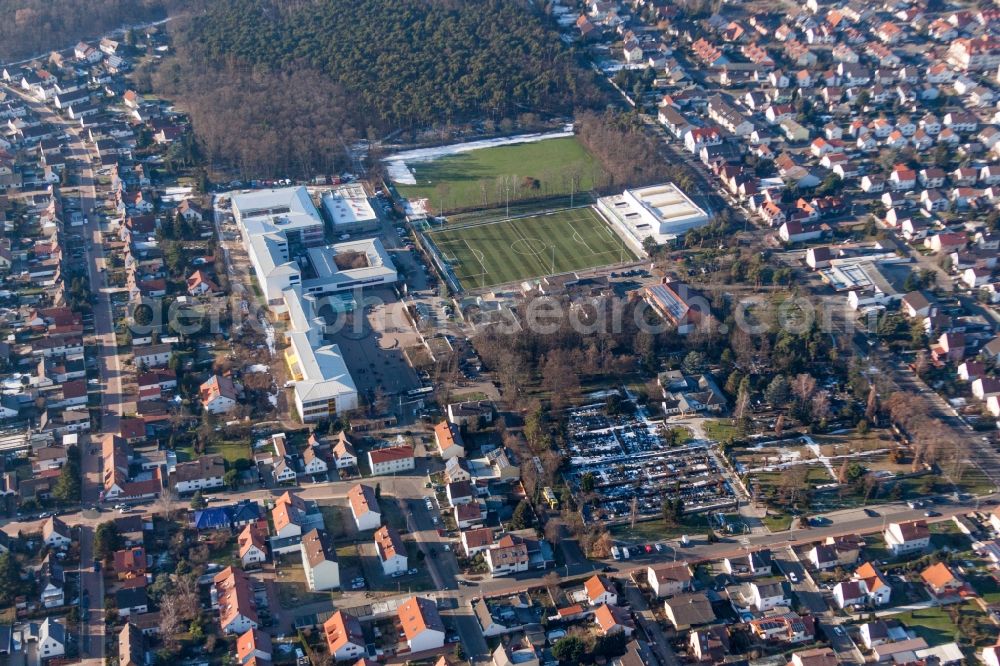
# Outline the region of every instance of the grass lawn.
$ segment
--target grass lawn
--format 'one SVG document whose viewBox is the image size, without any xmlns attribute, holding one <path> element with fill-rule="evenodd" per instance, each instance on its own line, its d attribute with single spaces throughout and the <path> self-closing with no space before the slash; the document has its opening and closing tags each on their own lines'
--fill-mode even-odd
<svg viewBox="0 0 1000 666">
<path fill-rule="evenodd" d="M 906 612 L 892 617 L 903 623 L 908 629 L 912 629 L 917 635 L 925 639 L 929 645 L 935 645 L 953 640 L 957 629 L 945 609 L 938 607 L 930 608 Z"/>
<path fill-rule="evenodd" d="M 970 464 L 963 472 L 960 479 L 955 479 L 955 485 L 963 492 L 974 494 L 982 494 L 994 492 L 996 487 L 984 474 L 979 468 Z"/>
<path fill-rule="evenodd" d="M 1000 583 L 992 576 L 987 573 L 982 575 L 966 576 L 966 579 L 982 598 L 989 604 L 995 604 L 1000 603 Z"/>
<path fill-rule="evenodd" d="M 724 441 L 730 438 L 736 437 L 737 431 L 735 426 L 728 420 L 717 420 L 713 421 L 705 421 L 703 426 L 706 436 L 710 439 L 716 441 Z"/>
<path fill-rule="evenodd" d="M 482 288 L 526 279 L 607 265 L 634 259 L 634 255 L 594 209 L 587 207 L 559 211 L 554 213 L 506 220 L 466 227 L 449 227 L 427 233 L 464 288 Z"/>
<path fill-rule="evenodd" d="M 769 488 L 780 488 L 784 479 L 786 478 L 787 470 L 767 472 L 756 472 L 752 474 L 752 478 L 756 481 L 761 492 L 765 494 Z M 813 487 L 828 484 L 834 482 L 827 469 L 818 463 L 807 465 L 806 478 L 806 483 L 809 487 Z"/>
<path fill-rule="evenodd" d="M 585 192 L 592 189 L 603 168 L 574 137 L 561 137 L 542 141 L 485 148 L 441 157 L 428 161 L 406 163 L 416 179 L 416 185 L 395 184 L 399 195 L 412 199 L 427 198 L 435 211 L 442 205 L 445 211 L 478 207 L 497 207 L 505 204 L 509 196 L 510 201 L 569 193 L 570 191 Z M 577 174 L 578 181 L 574 189 L 571 183 L 570 174 Z"/>
<path fill-rule="evenodd" d="M 330 596 L 330 592 L 313 592 L 309 590 L 306 582 L 304 569 L 300 563 L 296 563 L 293 559 L 289 559 L 279 567 L 280 574 L 275 581 L 281 607 L 285 609 L 294 609 L 302 605 L 328 600 Z"/>
<path fill-rule="evenodd" d="M 962 635 L 949 615 L 949 609 L 954 607 L 937 607 L 906 612 L 892 617 L 900 621 L 919 636 L 925 639 L 929 645 L 935 645 L 956 640 L 964 647 L 974 645 L 978 647 L 994 644 L 996 630 L 987 617 L 972 600 L 957 606 L 960 616 L 976 617 L 979 628 L 980 640 L 973 643 L 968 636 Z"/>
<path fill-rule="evenodd" d="M 775 514 L 770 512 L 761 520 L 767 528 L 773 532 L 778 531 L 784 531 L 789 529 L 794 517 L 786 513 Z"/>
<path fill-rule="evenodd" d="M 658 519 L 636 522 L 635 527 L 631 528 L 628 524 L 612 526 L 610 530 L 612 537 L 629 542 L 648 544 L 658 541 L 677 538 L 683 535 L 703 537 L 710 529 L 705 515 L 690 515 L 684 517 L 680 525 L 666 525 L 662 519 Z"/>
<path fill-rule="evenodd" d="M 325 528 L 328 533 L 334 539 L 339 539 L 348 536 L 353 530 L 348 531 L 348 525 L 353 526 L 353 519 L 348 508 L 340 505 L 320 505 L 319 507 L 324 519 Z"/>
<path fill-rule="evenodd" d="M 456 394 L 451 397 L 451 402 L 460 402 L 483 401 L 490 399 L 485 393 L 479 392 L 470 392 L 468 393 Z"/>
<path fill-rule="evenodd" d="M 211 443 L 206 447 L 205 455 L 221 455 L 228 463 L 232 463 L 241 458 L 251 460 L 252 456 L 249 442 L 240 440 L 235 441 L 224 441 L 215 443 Z M 193 446 L 189 445 L 177 449 L 179 463 L 193 460 L 198 457 L 194 452 Z"/>
</svg>

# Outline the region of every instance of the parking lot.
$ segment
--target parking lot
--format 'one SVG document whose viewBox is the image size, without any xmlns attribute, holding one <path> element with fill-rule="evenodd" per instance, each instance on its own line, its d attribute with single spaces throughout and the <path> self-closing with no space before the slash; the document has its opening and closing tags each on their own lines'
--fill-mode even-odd
<svg viewBox="0 0 1000 666">
<path fill-rule="evenodd" d="M 564 477 L 575 493 L 581 493 L 584 475 L 593 475 L 593 492 L 599 497 L 591 512 L 591 520 L 623 520 L 631 515 L 634 500 L 638 517 L 660 515 L 665 496 L 683 498 L 685 510 L 689 512 L 723 508 L 735 502 L 735 495 L 709 447 L 702 442 L 676 446 L 669 445 L 661 435 L 659 423 L 649 421 L 640 415 L 622 415 L 609 417 L 601 407 L 590 407 L 572 411 L 569 421 L 567 446 L 570 463 Z"/>
<path fill-rule="evenodd" d="M 339 345 L 359 392 L 371 398 L 379 388 L 389 395 L 400 394 L 421 386 L 419 378 L 406 359 L 403 350 L 419 343 L 419 339 L 404 313 L 405 305 L 398 300 L 391 289 L 379 289 L 366 292 L 370 304 L 362 306 L 352 314 L 351 322 L 329 337 L 331 341 Z M 328 322 L 335 321 L 328 317 Z"/>
</svg>

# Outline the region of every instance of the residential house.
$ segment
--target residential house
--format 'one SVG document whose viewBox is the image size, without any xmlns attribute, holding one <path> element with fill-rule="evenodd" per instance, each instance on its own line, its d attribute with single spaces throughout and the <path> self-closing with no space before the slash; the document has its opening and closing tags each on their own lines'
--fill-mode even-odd
<svg viewBox="0 0 1000 666">
<path fill-rule="evenodd" d="M 338 470 L 343 469 L 356 468 L 358 458 L 352 443 L 348 440 L 343 430 L 338 435 L 337 441 L 332 448 L 333 459 L 335 466 Z"/>
<path fill-rule="evenodd" d="M 118 617 L 125 618 L 137 615 L 141 615 L 149 612 L 149 601 L 146 587 L 145 580 L 140 580 L 138 585 L 132 587 L 124 586 L 119 588 L 115 593 L 115 605 L 118 610 Z"/>
<path fill-rule="evenodd" d="M 335 661 L 353 661 L 364 657 L 366 641 L 359 620 L 355 617 L 342 611 L 338 610 L 323 623 L 323 630 L 327 643 L 329 653 Z"/>
<path fill-rule="evenodd" d="M 128 622 L 118 634 L 118 666 L 145 666 L 146 662 L 145 655 L 146 653 L 143 634 L 134 623 Z"/>
<path fill-rule="evenodd" d="M 530 558 L 527 544 L 522 539 L 516 539 L 510 535 L 505 535 L 492 547 L 485 551 L 484 556 L 490 572 L 494 577 L 527 571 L 530 566 Z"/>
<path fill-rule="evenodd" d="M 468 463 L 462 458 L 453 458 L 446 461 L 445 466 L 444 478 L 447 483 L 453 483 L 461 481 L 468 481 L 472 478 Z"/>
<path fill-rule="evenodd" d="M 408 566 L 408 557 L 406 548 L 398 532 L 389 525 L 379 528 L 374 534 L 374 541 L 384 575 L 388 576 L 406 571 Z"/>
<path fill-rule="evenodd" d="M 617 605 L 618 601 L 618 596 L 612 583 L 600 575 L 595 575 L 585 581 L 584 588 L 588 603 L 592 606 L 596 606 L 603 604 Z"/>
<path fill-rule="evenodd" d="M 994 396 L 1000 396 L 1000 379 L 985 376 L 974 379 L 971 384 L 971 390 L 973 395 L 979 400 L 983 401 Z"/>
<path fill-rule="evenodd" d="M 920 520 L 900 523 L 890 523 L 883 533 L 884 540 L 891 553 L 895 555 L 925 550 L 930 545 L 930 533 L 925 521 Z"/>
<path fill-rule="evenodd" d="M 819 570 L 825 570 L 839 566 L 839 560 L 836 550 L 833 546 L 825 544 L 818 544 L 808 551 L 808 559 L 811 564 Z"/>
<path fill-rule="evenodd" d="M 914 319 L 920 319 L 929 316 L 932 308 L 930 300 L 920 291 L 914 291 L 906 294 L 901 301 L 902 309 L 909 318 Z"/>
<path fill-rule="evenodd" d="M 772 560 L 771 551 L 766 549 L 751 552 L 746 555 L 738 557 L 727 558 L 723 561 L 723 565 L 726 572 L 732 575 L 769 576 L 772 572 Z"/>
<path fill-rule="evenodd" d="M 785 593 L 783 586 L 780 582 L 764 583 L 751 582 L 749 585 L 752 597 L 752 602 L 755 608 L 761 612 L 769 610 L 778 606 L 785 606 L 789 605 L 789 601 Z"/>
<path fill-rule="evenodd" d="M 837 666 L 840 662 L 834 650 L 828 647 L 824 647 L 804 650 L 792 654 L 790 661 L 788 662 L 789 666 Z"/>
<path fill-rule="evenodd" d="M 627 611 L 612 605 L 607 604 L 603 604 L 594 611 L 594 621 L 602 635 L 606 636 L 618 633 L 622 633 L 626 636 L 631 636 L 635 630 L 635 626 L 634 622 Z"/>
<path fill-rule="evenodd" d="M 259 627 L 260 622 L 253 591 L 250 580 L 242 570 L 229 566 L 215 575 L 213 579 L 213 595 L 218 604 L 220 627 L 225 634 L 243 634 L 252 629 Z"/>
<path fill-rule="evenodd" d="M 199 393 L 203 407 L 208 412 L 214 414 L 228 413 L 237 407 L 237 394 L 234 383 L 230 377 L 214 375 L 200 386 Z"/>
<path fill-rule="evenodd" d="M 675 595 L 691 588 L 692 574 L 689 565 L 684 561 L 679 563 L 670 563 L 654 567 L 647 567 L 647 580 L 650 587 L 656 597 L 662 597 Z"/>
<path fill-rule="evenodd" d="M 49 553 L 42 562 L 35 574 L 35 579 L 39 592 L 40 600 L 44 608 L 55 608 L 65 605 L 65 590 L 66 584 L 64 570 L 61 564 L 53 557 L 53 553 Z"/>
<path fill-rule="evenodd" d="M 420 597 L 413 597 L 399 605 L 397 612 L 398 618 L 403 630 L 403 635 L 412 653 L 417 653 L 440 648 L 444 646 L 445 632 L 444 627 L 437 609 L 437 604 L 432 600 Z"/>
<path fill-rule="evenodd" d="M 934 597 L 949 597 L 959 595 L 966 583 L 955 574 L 951 568 L 945 562 L 939 562 L 928 567 L 921 572 L 921 578 L 927 588 Z"/>
<path fill-rule="evenodd" d="M 467 503 L 459 504 L 453 507 L 453 511 L 458 529 L 465 529 L 482 523 L 485 518 L 483 508 L 478 501 L 474 501 Z"/>
<path fill-rule="evenodd" d="M 395 473 L 413 470 L 415 466 L 413 447 L 406 445 L 399 445 L 368 451 L 369 467 L 373 476 L 391 475 Z"/>
<path fill-rule="evenodd" d="M 224 487 L 225 463 L 224 458 L 220 455 L 207 455 L 190 462 L 178 463 L 175 467 L 171 480 L 174 489 L 177 493 L 182 494 Z"/>
<path fill-rule="evenodd" d="M 470 558 L 475 556 L 478 552 L 483 552 L 492 546 L 494 542 L 492 529 L 487 527 L 463 530 L 460 535 L 460 541 L 466 556 Z"/>
<path fill-rule="evenodd" d="M 304 470 L 307 475 L 323 475 L 327 474 L 329 467 L 325 459 L 319 453 L 316 447 L 312 446 L 307 446 L 303 451 L 302 458 Z"/>
<path fill-rule="evenodd" d="M 340 581 L 339 566 L 336 555 L 336 551 L 327 533 L 323 530 L 313 529 L 302 536 L 300 545 L 302 561 L 307 583 L 311 591 L 325 591 L 340 588 Z"/>
<path fill-rule="evenodd" d="M 357 484 L 350 489 L 347 494 L 350 507 L 358 530 L 361 531 L 378 528 L 381 524 L 381 514 L 378 500 L 374 489 L 370 486 L 363 484 Z"/>
<path fill-rule="evenodd" d="M 66 654 L 67 635 L 64 625 L 58 619 L 48 616 L 39 625 L 36 648 L 39 659 L 43 661 L 61 657 Z"/>
<path fill-rule="evenodd" d="M 840 581 L 833 587 L 833 596 L 837 606 L 841 609 L 856 605 L 864 605 L 868 599 L 868 591 L 864 582 L 859 580 Z"/>
<path fill-rule="evenodd" d="M 951 362 L 958 363 L 963 361 L 966 344 L 964 334 L 947 332 L 940 335 L 936 344 L 932 346 L 931 351 L 932 357 L 935 361 L 942 362 Z"/>
<path fill-rule="evenodd" d="M 794 644 L 814 640 L 815 636 L 815 619 L 810 615 L 801 616 L 796 613 L 790 612 L 773 612 L 753 619 L 749 622 L 750 632 L 760 640 L 780 642 L 786 644 Z"/>
<path fill-rule="evenodd" d="M 664 610 L 667 618 L 677 631 L 685 631 L 693 627 L 713 623 L 716 619 L 716 615 L 709 600 L 704 593 L 680 594 L 664 601 Z"/>
<path fill-rule="evenodd" d="M 489 401 L 484 400 L 482 401 L 468 401 L 449 404 L 447 408 L 448 420 L 453 424 L 460 426 L 475 426 L 492 423 L 494 411 L 493 404 Z"/>
<path fill-rule="evenodd" d="M 474 501 L 476 496 L 476 491 L 470 481 L 460 481 L 446 484 L 445 492 L 451 506 L 456 506 L 460 504 L 470 503 Z"/>
<path fill-rule="evenodd" d="M 187 293 L 192 296 L 200 296 L 208 294 L 215 294 L 220 292 L 220 288 L 208 275 L 204 270 L 197 269 L 186 280 Z"/>
<path fill-rule="evenodd" d="M 267 555 L 265 535 L 261 529 L 255 525 L 247 525 L 240 534 L 238 538 L 239 556 L 244 567 L 260 564 L 267 561 Z"/>
<path fill-rule="evenodd" d="M 439 449 L 442 460 L 446 460 L 457 457 L 465 457 L 465 448 L 459 427 L 447 420 L 441 422 L 436 425 L 434 430 L 435 442 Z"/>
<path fill-rule="evenodd" d="M 266 632 L 253 628 L 242 634 L 238 638 L 236 643 L 237 663 L 243 666 L 252 659 L 257 659 L 258 663 L 272 661 L 273 655 L 272 637 Z"/>
<path fill-rule="evenodd" d="M 59 518 L 55 516 L 51 516 L 43 523 L 42 530 L 42 538 L 44 543 L 50 547 L 61 550 L 66 550 L 72 542 L 72 534 L 69 527 Z"/>
<path fill-rule="evenodd" d="M 113 569 L 119 581 L 145 577 L 148 569 L 147 559 L 144 548 L 140 546 L 136 546 L 130 548 L 119 550 L 114 553 L 113 562 Z"/>
</svg>

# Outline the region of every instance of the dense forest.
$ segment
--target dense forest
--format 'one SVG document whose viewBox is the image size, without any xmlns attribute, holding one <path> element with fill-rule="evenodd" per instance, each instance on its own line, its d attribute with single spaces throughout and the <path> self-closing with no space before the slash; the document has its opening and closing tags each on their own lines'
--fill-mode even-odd
<svg viewBox="0 0 1000 666">
<path fill-rule="evenodd" d="M 199 64 L 221 63 L 231 58 L 254 67 L 286 72 L 305 67 L 323 72 L 359 100 L 358 117 L 385 129 L 414 124 L 423 125 L 462 118 L 511 117 L 526 110 L 538 113 L 566 113 L 587 93 L 571 53 L 565 48 L 556 31 L 546 28 L 536 5 L 520 0 L 483 0 L 479 2 L 446 2 L 442 0 L 350 0 L 341 2 L 305 0 L 219 0 L 210 4 L 209 12 L 188 24 L 184 41 L 206 60 Z"/>
<path fill-rule="evenodd" d="M 0 0 L 0 62 L 33 57 L 52 50 L 60 50 L 71 47 L 80 39 L 93 38 L 122 26 L 158 20 L 166 16 L 168 10 L 181 4 L 176 0 Z"/>
<path fill-rule="evenodd" d="M 483 0 L 475 3 L 445 0 L 217 0 L 187 20 L 171 23 L 177 55 L 152 75 L 154 90 L 177 101 L 190 112 L 199 141 L 210 159 L 225 159 L 247 173 L 278 175 L 313 171 L 336 158 L 353 137 L 380 137 L 394 131 L 443 126 L 464 121 L 513 119 L 527 113 L 543 116 L 562 115 L 599 103 L 602 94 L 590 72 L 578 66 L 575 53 L 563 42 L 536 0 Z"/>
</svg>

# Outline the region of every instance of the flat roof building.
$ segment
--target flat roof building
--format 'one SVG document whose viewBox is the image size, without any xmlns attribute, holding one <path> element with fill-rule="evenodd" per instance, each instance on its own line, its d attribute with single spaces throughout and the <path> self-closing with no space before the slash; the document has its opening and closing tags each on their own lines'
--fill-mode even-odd
<svg viewBox="0 0 1000 666">
<path fill-rule="evenodd" d="M 302 293 L 318 296 L 356 288 L 394 283 L 398 277 L 393 261 L 378 238 L 371 238 L 339 243 L 323 247 L 315 247 L 307 250 L 307 255 L 315 277 L 305 281 L 302 286 Z"/>
<path fill-rule="evenodd" d="M 232 210 L 260 286 L 270 307 L 278 311 L 284 311 L 283 290 L 300 286 L 302 278 L 301 270 L 296 260 L 309 247 L 322 244 L 325 237 L 324 224 L 305 186 L 258 191 L 234 195 L 232 199 Z"/>
<path fill-rule="evenodd" d="M 295 404 L 302 421 L 307 423 L 333 417 L 358 407 L 358 396 L 357 389 L 338 346 L 331 344 L 314 348 L 306 332 L 294 331 L 288 334 L 289 347 L 285 353 L 286 361 L 295 382 L 294 393 Z"/>
<path fill-rule="evenodd" d="M 699 207 L 672 182 L 658 185 L 625 190 L 622 194 L 599 198 L 597 207 L 627 244 L 642 257 L 646 255 L 643 244 L 646 238 L 651 238 L 658 244 L 670 243 L 689 230 L 707 224 L 710 220 L 709 215 Z"/>
<path fill-rule="evenodd" d="M 231 202 L 234 217 L 245 237 L 273 232 L 281 232 L 298 231 L 321 242 L 323 238 L 323 221 L 315 207 L 308 191 L 304 186 L 288 188 L 261 190 L 233 195 Z"/>
<path fill-rule="evenodd" d="M 395 266 L 379 239 L 367 239 L 324 246 L 325 232 L 324 223 L 306 187 L 294 187 L 237 194 L 232 197 L 232 210 L 260 287 L 271 310 L 287 316 L 290 324 L 286 339 L 289 345 L 284 356 L 295 382 L 294 401 L 303 422 L 317 421 L 358 408 L 357 389 L 338 346 L 324 343 L 324 320 L 318 315 L 323 305 L 330 305 L 335 312 L 351 309 L 354 304 L 347 291 L 356 288 L 394 283 L 397 278 Z M 336 189 L 323 203 L 336 225 L 377 219 L 361 185 L 352 185 Z"/>
<path fill-rule="evenodd" d="M 368 229 L 378 226 L 378 217 L 369 200 L 363 186 L 359 183 L 351 183 L 336 187 L 322 196 L 322 206 L 337 232 Z"/>
</svg>

